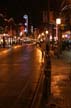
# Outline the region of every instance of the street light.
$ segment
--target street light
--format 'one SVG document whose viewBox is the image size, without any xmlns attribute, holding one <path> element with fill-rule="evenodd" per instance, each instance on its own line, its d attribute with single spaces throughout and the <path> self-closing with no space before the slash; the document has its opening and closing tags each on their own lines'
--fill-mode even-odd
<svg viewBox="0 0 71 108">
<path fill-rule="evenodd" d="M 46 37 L 45 35 L 46 38 L 46 42 L 48 39 L 48 30 L 46 30 L 45 33 Z"/>
<path fill-rule="evenodd" d="M 23 17 L 25 20 L 25 32 L 28 33 L 28 15 L 24 15 Z"/>
<path fill-rule="evenodd" d="M 57 18 L 56 21 L 56 36 L 57 40 L 59 37 L 58 33 L 59 29 L 58 27 L 61 23 L 61 19 L 59 18 Z"/>
<path fill-rule="evenodd" d="M 48 30 L 46 30 L 45 33 L 48 34 Z"/>
<path fill-rule="evenodd" d="M 61 38 L 59 30 L 60 29 L 59 26 L 61 24 L 61 20 L 62 19 L 58 18 L 56 20 L 56 37 L 58 41 L 58 50 L 60 54 L 61 50 Z"/>
</svg>

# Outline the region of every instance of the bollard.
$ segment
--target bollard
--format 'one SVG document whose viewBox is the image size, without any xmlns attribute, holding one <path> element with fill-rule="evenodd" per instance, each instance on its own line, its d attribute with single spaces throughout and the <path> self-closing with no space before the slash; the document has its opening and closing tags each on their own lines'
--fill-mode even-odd
<svg viewBox="0 0 71 108">
<path fill-rule="evenodd" d="M 47 101 L 48 101 L 51 94 L 51 61 L 50 56 L 46 55 L 45 56 L 45 61 L 44 74 L 45 78 L 44 76 L 44 90 L 43 94 L 44 92 L 44 96 L 46 100 Z"/>
</svg>

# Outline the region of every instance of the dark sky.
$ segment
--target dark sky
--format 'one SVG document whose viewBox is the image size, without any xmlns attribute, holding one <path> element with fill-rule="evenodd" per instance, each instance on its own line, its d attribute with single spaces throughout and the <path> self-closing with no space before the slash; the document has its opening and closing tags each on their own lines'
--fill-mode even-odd
<svg viewBox="0 0 71 108">
<path fill-rule="evenodd" d="M 32 23 L 35 23 L 33 24 L 38 23 L 36 24 L 40 23 L 41 18 L 40 20 L 41 15 L 40 15 L 42 10 L 44 10 L 48 8 L 48 0 L 0 0 L 0 11 L 2 8 L 2 10 L 5 14 L 5 10 L 7 15 L 7 16 L 12 17 L 17 21 L 22 18 L 24 14 L 28 14 L 30 18 L 32 21 Z M 49 0 L 49 1 L 51 5 L 52 8 L 52 6 L 55 7 L 57 6 L 57 2 L 62 0 Z"/>
<path fill-rule="evenodd" d="M 28 14 L 33 23 L 39 23 L 40 16 L 41 10 L 43 6 L 42 4 L 43 4 L 42 0 L 34 0 L 36 1 L 32 0 L 0 0 L 0 10 L 4 11 L 3 12 L 4 14 L 6 10 L 6 12 L 7 16 L 12 17 L 14 17 L 14 19 L 18 19 L 16 21 L 20 19 L 22 17 L 23 17 L 24 14 Z"/>
</svg>

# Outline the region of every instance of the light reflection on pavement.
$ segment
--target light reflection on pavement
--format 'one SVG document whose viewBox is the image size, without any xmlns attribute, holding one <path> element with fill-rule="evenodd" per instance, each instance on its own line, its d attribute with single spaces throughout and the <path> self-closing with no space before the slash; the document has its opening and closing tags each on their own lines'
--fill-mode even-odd
<svg viewBox="0 0 71 108">
<path fill-rule="evenodd" d="M 36 87 L 39 77 L 41 73 L 41 50 L 40 52 L 39 48 L 34 48 L 36 47 L 29 45 L 31 46 L 27 46 L 19 48 L 13 49 L 5 54 L 4 56 L 0 55 L 0 108 L 28 108 L 28 106 L 30 102 Z"/>
<path fill-rule="evenodd" d="M 70 63 L 69 64 L 66 57 L 66 62 L 65 59 L 61 60 L 63 59 L 58 59 L 54 58 L 56 59 L 52 59 L 52 66 L 51 81 L 51 95 L 52 93 L 50 100 L 51 98 L 50 103 L 53 103 L 57 105 L 57 108 L 59 107 L 60 108 L 71 108 L 71 101 L 70 103 L 71 97 L 71 63 L 70 65 L 71 61 L 71 59 L 68 58 L 68 59 L 70 62 Z"/>
</svg>

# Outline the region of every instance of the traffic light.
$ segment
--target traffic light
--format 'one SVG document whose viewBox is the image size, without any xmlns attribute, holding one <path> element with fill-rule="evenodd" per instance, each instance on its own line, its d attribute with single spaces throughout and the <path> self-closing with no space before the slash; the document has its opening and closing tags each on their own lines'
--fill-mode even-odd
<svg viewBox="0 0 71 108">
<path fill-rule="evenodd" d="M 27 33 L 28 33 L 28 15 L 25 15 L 23 16 L 25 29 L 24 31 Z"/>
</svg>

